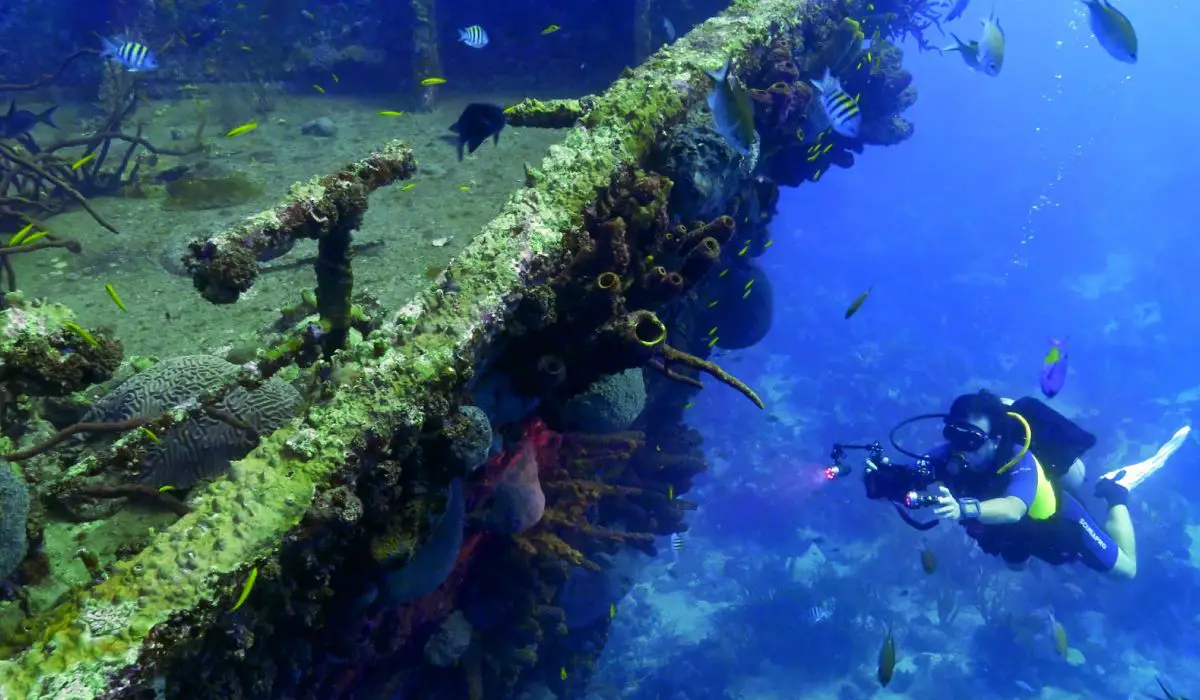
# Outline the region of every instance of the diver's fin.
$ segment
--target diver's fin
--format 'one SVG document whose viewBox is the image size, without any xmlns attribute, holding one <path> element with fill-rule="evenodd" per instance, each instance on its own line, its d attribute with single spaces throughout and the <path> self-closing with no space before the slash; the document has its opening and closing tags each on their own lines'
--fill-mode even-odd
<svg viewBox="0 0 1200 700">
<path fill-rule="evenodd" d="M 1165 443 L 1160 447 L 1154 456 L 1136 464 L 1115 469 L 1101 476 L 1100 480 L 1110 480 L 1130 491 L 1151 475 L 1164 466 L 1168 458 L 1180 448 L 1190 432 L 1191 428 L 1185 425 L 1181 428 Z"/>
</svg>

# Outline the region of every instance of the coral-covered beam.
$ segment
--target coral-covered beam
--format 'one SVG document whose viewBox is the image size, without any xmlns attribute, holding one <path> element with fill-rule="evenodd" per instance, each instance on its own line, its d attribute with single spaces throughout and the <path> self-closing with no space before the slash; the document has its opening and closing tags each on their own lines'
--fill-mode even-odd
<svg viewBox="0 0 1200 700">
<path fill-rule="evenodd" d="M 293 185 L 286 199 L 272 209 L 251 216 L 222 233 L 190 242 L 184 261 L 196 287 L 207 300 L 216 303 L 232 303 L 253 285 L 258 273 L 258 263 L 276 258 L 289 252 L 297 240 L 307 238 L 319 240 L 326 235 L 357 228 L 366 212 L 368 195 L 376 189 L 409 177 L 415 172 L 416 164 L 411 150 L 402 141 L 392 141 L 376 152 L 329 175 Z"/>
</svg>

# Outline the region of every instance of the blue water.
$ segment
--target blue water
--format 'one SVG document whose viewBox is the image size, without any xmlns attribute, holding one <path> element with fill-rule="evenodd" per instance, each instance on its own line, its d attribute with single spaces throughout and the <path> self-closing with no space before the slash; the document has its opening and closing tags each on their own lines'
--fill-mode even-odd
<svg viewBox="0 0 1200 700">
<path fill-rule="evenodd" d="M 686 592 L 690 613 L 715 620 L 703 642 L 676 641 L 667 667 L 652 672 L 640 697 L 1134 698 L 1157 697 L 1156 673 L 1183 694 L 1200 692 L 1194 626 L 1199 559 L 1188 550 L 1200 446 L 1188 442 L 1164 470 L 1135 490 L 1131 505 L 1140 558 L 1136 581 L 1118 584 L 1077 564 L 1010 573 L 998 559 L 979 554 L 952 524 L 924 536 L 905 527 L 888 506 L 867 501 L 857 477 L 827 484 L 814 476 L 827 461 L 831 442 L 884 441 L 891 426 L 909 415 L 946 410 L 953 396 L 985 387 L 1008 396 L 1038 395 L 1037 377 L 1051 338 L 1069 338 L 1070 371 L 1065 390 L 1050 403 L 1099 437 L 1085 460 L 1091 476 L 1146 457 L 1194 414 L 1196 397 L 1182 393 L 1200 385 L 1196 304 L 1200 219 L 1193 190 L 1200 177 L 1190 90 L 1200 52 L 1191 37 L 1200 19 L 1200 5 L 1164 2 L 1121 2 L 1138 31 L 1141 49 L 1137 65 L 1117 63 L 1093 40 L 1082 3 L 1009 0 L 994 4 L 1007 34 L 1007 59 L 997 79 L 971 71 L 953 54 L 905 52 L 921 98 L 906 115 L 916 124 L 915 137 L 896 148 L 869 148 L 853 168 L 783 193 L 773 231 L 775 244 L 763 261 L 777 287 L 774 329 L 761 344 L 726 357 L 729 367 L 770 398 L 763 413 L 723 386 L 710 386 L 697 398 L 690 422 L 704 434 L 715 468 L 702 487 L 683 567 L 703 585 L 664 587 Z M 885 625 L 892 628 L 904 671 L 882 692 L 873 677 Z M 800 584 L 786 572 L 789 559 L 803 556 L 815 538 L 827 561 Z M 1045 610 L 1052 607 L 1074 650 L 1067 660 L 1057 657 Z M 979 0 L 950 29 L 967 39 L 978 36 L 977 18 L 989 7 Z M 957 590 L 960 612 L 951 625 L 938 624 L 935 600 Z M 828 622 L 806 625 L 805 610 L 826 600 L 836 604 Z M 938 556 L 938 571 L 923 574 L 917 557 L 922 541 Z M 857 315 L 843 321 L 846 305 L 869 287 L 872 293 Z M 622 618 L 627 648 L 647 629 Z M 924 449 L 937 434 L 929 429 L 913 433 L 911 448 Z M 997 601 L 984 621 L 971 604 L 987 595 Z M 858 585 L 865 576 L 880 587 L 873 592 Z M 1088 503 L 1103 525 L 1103 504 Z"/>
</svg>

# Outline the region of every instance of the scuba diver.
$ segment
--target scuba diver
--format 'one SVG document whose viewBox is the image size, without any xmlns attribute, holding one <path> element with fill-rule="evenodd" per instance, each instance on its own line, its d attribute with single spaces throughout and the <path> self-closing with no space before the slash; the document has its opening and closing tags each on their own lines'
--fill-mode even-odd
<svg viewBox="0 0 1200 700">
<path fill-rule="evenodd" d="M 999 556 L 1012 568 L 1022 570 L 1032 556 L 1053 565 L 1076 562 L 1117 579 L 1129 580 L 1136 576 L 1137 560 L 1134 531 L 1127 505 L 1131 491 L 1160 468 L 1182 444 L 1191 429 L 1185 425 L 1149 459 L 1104 473 L 1096 482 L 1094 494 L 1108 503 L 1107 516 L 1102 528 L 1075 496 L 1084 483 L 1085 469 L 1081 456 L 1094 445 L 1097 438 L 1034 397 L 1011 401 L 985 391 L 957 397 L 946 414 L 925 414 L 904 421 L 890 433 L 895 449 L 917 461 L 913 464 L 898 464 L 885 458 L 881 445 L 835 445 L 827 478 L 837 478 L 851 471 L 842 462 L 847 448 L 868 450 L 864 480 L 869 498 L 890 500 L 907 523 L 920 530 L 928 530 L 943 520 L 959 522 L 986 553 Z M 941 417 L 945 442 L 926 454 L 911 453 L 896 443 L 895 432 L 913 422 Z M 934 520 L 921 522 L 905 511 L 930 508 Z M 936 496 L 920 493 L 940 481 Z"/>
</svg>

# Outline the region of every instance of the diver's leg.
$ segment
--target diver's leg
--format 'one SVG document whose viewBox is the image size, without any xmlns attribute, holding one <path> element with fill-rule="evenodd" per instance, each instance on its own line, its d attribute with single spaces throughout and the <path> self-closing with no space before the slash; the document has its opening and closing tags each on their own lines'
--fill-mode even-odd
<svg viewBox="0 0 1200 700">
<path fill-rule="evenodd" d="M 1086 477 L 1086 469 L 1084 464 L 1081 460 L 1076 458 L 1065 474 L 1061 477 L 1059 482 L 1062 487 L 1074 492 L 1078 492 L 1082 485 Z"/>
<path fill-rule="evenodd" d="M 1109 506 L 1105 525 L 1103 530 L 1082 504 L 1067 493 L 1061 493 L 1059 512 L 1055 515 L 1063 519 L 1065 526 L 1078 528 L 1079 557 L 1088 567 L 1117 579 L 1128 580 L 1135 578 L 1137 569 L 1136 541 L 1126 502 L 1128 491 L 1112 480 L 1103 480 L 1097 486 L 1097 495 L 1108 500 Z"/>
</svg>

